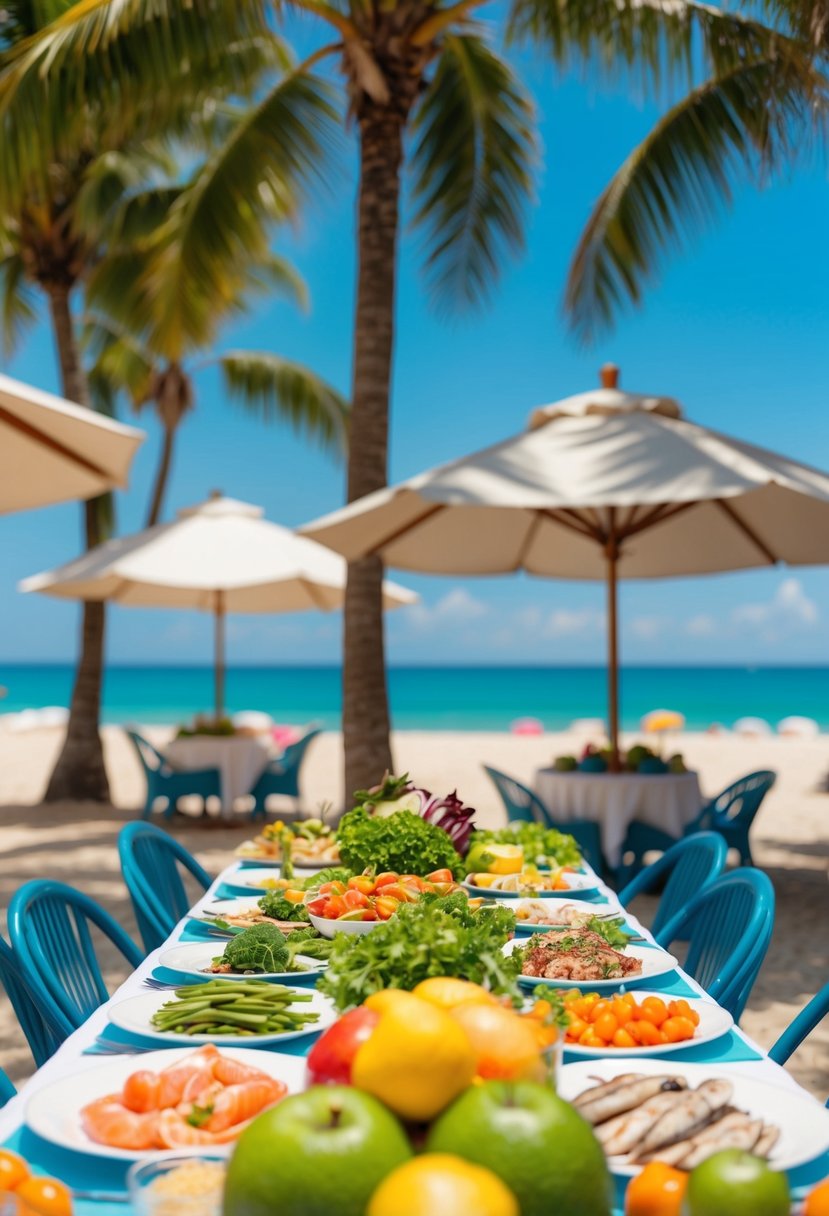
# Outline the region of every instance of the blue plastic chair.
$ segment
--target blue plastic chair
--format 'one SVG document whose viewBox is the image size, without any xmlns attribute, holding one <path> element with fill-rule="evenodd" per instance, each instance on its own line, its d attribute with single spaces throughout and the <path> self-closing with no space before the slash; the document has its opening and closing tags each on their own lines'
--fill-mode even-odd
<svg viewBox="0 0 829 1216">
<path fill-rule="evenodd" d="M 148 952 L 164 943 L 178 922 L 188 911 L 193 903 L 187 893 L 181 870 L 187 871 L 205 892 L 212 883 L 210 876 L 184 846 L 159 827 L 140 821 L 122 827 L 118 839 L 118 850 L 123 877 L 129 893 L 143 943 Z"/>
<path fill-rule="evenodd" d="M 561 824 L 554 822 L 547 808 L 534 792 L 515 779 L 491 767 L 484 765 L 484 769 L 498 790 L 506 810 L 509 822 L 535 822 L 571 835 L 576 841 L 584 857 L 598 874 L 602 874 L 606 869 L 601 847 L 601 837 L 598 823 L 590 820 L 574 820 Z"/>
<path fill-rule="evenodd" d="M 0 1068 L 0 1109 L 13 1097 L 15 1096 L 17 1092 L 15 1087 L 4 1071 Z"/>
<path fill-rule="evenodd" d="M 714 830 L 724 837 L 729 848 L 738 849 L 742 864 L 754 865 L 749 842 L 749 831 L 764 798 L 776 781 L 776 774 L 768 769 L 750 774 L 733 783 L 702 807 L 695 819 L 686 826 L 683 836 L 688 836 L 703 830 Z M 635 820 L 629 826 L 623 848 L 623 857 L 633 853 L 632 860 L 625 862 L 619 872 L 620 881 L 628 882 L 642 867 L 644 854 L 650 851 L 664 851 L 676 843 L 676 838 L 654 826 Z"/>
<path fill-rule="evenodd" d="M 286 747 L 281 758 L 270 761 L 250 791 L 254 799 L 254 805 L 250 815 L 252 819 L 265 818 L 267 798 L 272 795 L 281 795 L 294 799 L 298 805 L 300 797 L 299 782 L 300 769 L 309 745 L 321 732 L 321 728 L 311 728 L 298 740 Z"/>
<path fill-rule="evenodd" d="M 829 1013 L 829 983 L 827 983 L 808 1003 L 771 1047 L 768 1053 L 769 1057 L 782 1066 L 797 1049 L 803 1041 Z"/>
<path fill-rule="evenodd" d="M 26 883 L 13 895 L 9 910 L 9 930 L 13 949 L 36 1000 L 48 1016 L 76 1030 L 109 996 L 95 951 L 90 926 L 96 927 L 116 948 L 133 969 L 143 961 L 143 954 L 112 916 L 91 898 L 67 885 L 53 880 L 33 880 Z"/>
<path fill-rule="evenodd" d="M 36 1066 L 40 1067 L 55 1052 L 71 1031 L 72 1027 L 67 1020 L 53 1018 L 48 1010 L 39 1005 L 12 948 L 0 936 L 0 986 L 4 989 L 28 1043 Z"/>
<path fill-rule="evenodd" d="M 766 874 L 753 868 L 747 868 L 726 874 L 707 885 L 654 936 L 658 944 L 668 949 L 674 941 L 689 939 L 689 946 L 683 967 L 703 988 L 738 1020 L 745 1006 L 768 948 L 773 930 L 775 899 L 772 883 Z"/>
<path fill-rule="evenodd" d="M 724 839 L 716 832 L 700 832 L 679 841 L 671 847 L 656 861 L 644 869 L 617 894 L 620 902 L 624 908 L 639 894 L 652 890 L 662 879 L 667 878 L 652 926 L 652 931 L 655 935 L 675 916 L 682 911 L 691 899 L 705 886 L 719 877 L 725 869 L 728 850 Z"/>
<path fill-rule="evenodd" d="M 205 815 L 207 811 L 206 800 L 212 796 L 222 799 L 221 774 L 217 768 L 182 770 L 173 768 L 161 752 L 142 736 L 132 730 L 126 731 L 136 751 L 147 781 L 147 795 L 143 813 L 145 819 L 151 817 L 156 799 L 163 798 L 168 801 L 164 813 L 165 818 L 171 818 L 176 809 L 178 799 L 187 796 L 198 796 L 203 798 Z"/>
</svg>

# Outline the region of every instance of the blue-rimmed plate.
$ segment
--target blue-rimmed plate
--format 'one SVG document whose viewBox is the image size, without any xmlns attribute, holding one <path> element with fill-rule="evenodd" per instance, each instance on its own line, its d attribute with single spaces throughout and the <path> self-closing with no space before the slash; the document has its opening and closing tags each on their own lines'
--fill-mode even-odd
<svg viewBox="0 0 829 1216">
<path fill-rule="evenodd" d="M 530 890 L 516 891 L 490 886 L 480 886 L 469 881 L 463 881 L 463 887 L 473 895 L 491 899 L 534 899 L 541 898 L 560 899 L 568 897 L 572 899 L 587 898 L 600 893 L 600 883 L 594 875 L 569 872 L 562 878 L 567 884 L 566 889 L 548 890 Z M 515 877 L 514 875 L 501 876 L 507 879 Z"/>
<path fill-rule="evenodd" d="M 645 985 L 656 978 L 674 971 L 678 965 L 677 959 L 664 950 L 650 946 L 630 945 L 620 952 L 627 957 L 637 959 L 641 964 L 641 969 L 638 973 L 610 979 L 585 979 L 547 978 L 519 975 L 517 980 L 522 986 L 530 988 L 540 985 L 556 989 L 578 988 L 591 991 L 608 992 Z M 510 954 L 516 949 L 525 947 L 531 939 L 509 941 L 503 948 L 504 954 Z"/>
<path fill-rule="evenodd" d="M 163 952 L 158 960 L 161 966 L 187 977 L 196 977 L 204 983 L 214 978 L 247 981 L 254 979 L 270 980 L 290 983 L 300 976 L 318 973 L 327 966 L 326 962 L 298 955 L 296 959 L 303 969 L 270 973 L 239 973 L 215 972 L 210 969 L 214 959 L 221 956 L 224 948 L 222 944 L 193 942 L 178 944 Z"/>
</svg>

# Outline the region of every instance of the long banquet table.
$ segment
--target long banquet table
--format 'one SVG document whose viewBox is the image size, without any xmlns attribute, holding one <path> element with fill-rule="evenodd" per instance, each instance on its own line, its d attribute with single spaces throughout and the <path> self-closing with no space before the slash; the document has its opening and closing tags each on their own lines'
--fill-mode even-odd
<svg viewBox="0 0 829 1216">
<path fill-rule="evenodd" d="M 109 1024 L 109 1007 L 142 991 L 143 983 L 159 965 L 159 955 L 179 940 L 204 940 L 203 932 L 184 917 L 161 949 L 152 952 L 107 1002 L 94 1013 L 29 1080 L 18 1095 L 0 1111 L 0 1144 L 23 1154 L 36 1172 L 55 1175 L 75 1190 L 117 1192 L 124 1190 L 126 1164 L 62 1149 L 39 1138 L 25 1126 L 25 1109 L 28 1098 L 43 1086 L 85 1068 L 94 1069 L 102 1060 L 122 1057 L 95 1055 L 95 1039 L 105 1030 L 107 1039 L 134 1041 L 130 1035 Z M 667 1071 L 671 1064 L 691 1061 L 718 1065 L 790 1090 L 802 1089 L 785 1070 L 767 1058 L 763 1050 L 736 1027 L 720 1040 L 683 1049 L 664 1060 Z M 648 981 L 647 990 L 662 991 L 673 997 L 706 995 L 697 983 L 679 969 L 666 976 Z M 829 1175 L 829 1152 L 788 1174 L 793 1187 L 807 1187 Z M 75 1204 L 75 1216 L 124 1216 L 128 1209 L 125 1202 L 78 1200 Z M 196 913 L 234 892 L 229 878 L 238 868 L 237 862 L 222 872 L 202 899 L 191 910 Z M 273 1046 L 273 1050 L 300 1056 L 306 1055 L 318 1035 L 313 1034 Z M 627 923 L 653 944 L 652 936 L 630 913 L 624 913 Z M 597 879 L 600 891 L 593 902 L 615 901 L 614 893 Z M 625 1179 L 617 1179 L 617 1213 L 621 1212 Z M 565 1048 L 564 1064 L 575 1059 Z M 141 1067 L 141 1055 L 136 1056 L 136 1069 Z M 822 1110 L 815 1100 L 815 1111 Z"/>
</svg>

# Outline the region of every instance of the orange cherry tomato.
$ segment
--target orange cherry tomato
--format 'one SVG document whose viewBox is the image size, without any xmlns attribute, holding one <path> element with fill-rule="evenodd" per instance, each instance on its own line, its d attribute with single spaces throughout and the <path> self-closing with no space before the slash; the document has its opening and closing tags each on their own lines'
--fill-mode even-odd
<svg viewBox="0 0 829 1216">
<path fill-rule="evenodd" d="M 640 1007 L 641 1011 L 641 1017 L 657 1027 L 661 1026 L 668 1016 L 668 1011 L 665 1003 L 660 997 L 646 997 L 642 1002 Z"/>
<path fill-rule="evenodd" d="M 603 1049 L 607 1046 L 606 1042 L 596 1034 L 592 1026 L 588 1026 L 587 1030 L 581 1035 L 578 1041 L 581 1046 Z"/>
<path fill-rule="evenodd" d="M 383 920 L 388 920 L 391 916 L 395 914 L 399 907 L 399 900 L 382 895 L 376 897 L 374 906 L 378 919 Z"/>
<path fill-rule="evenodd" d="M 367 907 L 369 902 L 369 896 L 360 891 L 355 889 L 348 889 L 342 897 L 342 900 L 348 910 L 353 910 L 362 907 Z"/>
<path fill-rule="evenodd" d="M 399 902 L 414 902 L 417 896 L 409 892 L 400 882 L 384 884 L 382 888 L 378 888 L 378 893 L 381 893 L 384 897 L 393 898 Z"/>
<path fill-rule="evenodd" d="M 578 1042 L 582 1034 L 590 1028 L 589 1024 L 580 1018 L 570 1015 L 570 1021 L 567 1030 L 567 1037 Z"/>
<path fill-rule="evenodd" d="M 625 1026 L 631 1019 L 631 1003 L 615 995 L 611 1001 L 611 1008 L 613 1016 L 615 1017 L 619 1026 Z"/>
<path fill-rule="evenodd" d="M 21 1204 L 21 1216 L 72 1216 L 72 1202 L 71 1191 L 62 1183 L 54 1179 L 39 1177 L 29 1177 L 18 1186 L 16 1192 Z"/>
<path fill-rule="evenodd" d="M 364 875 L 356 875 L 349 879 L 347 885 L 349 889 L 358 891 L 364 895 L 368 896 L 374 893 L 375 889 L 375 881 L 370 876 Z"/>
<path fill-rule="evenodd" d="M 12 1150 L 0 1149 L 0 1193 L 13 1191 L 24 1181 L 30 1177 L 30 1170 L 24 1159 Z"/>
<path fill-rule="evenodd" d="M 682 1017 L 687 1018 L 692 1021 L 695 1026 L 699 1024 L 699 1015 L 697 1011 L 691 1007 L 689 1003 L 684 999 L 680 999 L 671 1002 L 668 1007 L 669 1016 L 674 1017 Z"/>
<path fill-rule="evenodd" d="M 589 1021 L 593 1024 L 601 1017 L 606 1014 L 611 1013 L 612 1009 L 612 1004 L 610 1000 L 600 999 L 591 1008 L 589 1017 Z"/>
<path fill-rule="evenodd" d="M 629 1023 L 627 1028 L 629 1032 L 641 1046 L 654 1046 L 660 1044 L 662 1041 L 659 1029 L 651 1022 L 645 1019 L 642 1019 L 634 1023 Z"/>
<path fill-rule="evenodd" d="M 688 1175 L 682 1171 L 675 1169 L 660 1162 L 651 1162 L 629 1183 L 625 1198 L 625 1216 L 680 1216 L 684 1195 L 687 1185 Z"/>
<path fill-rule="evenodd" d="M 624 1027 L 620 1027 L 613 1036 L 612 1041 L 613 1046 L 620 1048 L 633 1048 L 639 1045 L 628 1030 Z"/>
<path fill-rule="evenodd" d="M 595 1033 L 603 1040 L 607 1043 L 611 1042 L 615 1034 L 619 1027 L 618 1021 L 611 1011 L 602 1014 L 592 1023 Z"/>
<path fill-rule="evenodd" d="M 381 872 L 374 880 L 375 889 L 399 882 L 400 876 L 395 872 Z"/>
<path fill-rule="evenodd" d="M 666 1041 L 672 1043 L 693 1039 L 696 1027 L 689 1018 L 682 1016 L 674 1016 L 666 1019 L 662 1024 L 660 1029 Z"/>
<path fill-rule="evenodd" d="M 447 868 L 443 868 L 435 871 L 426 876 L 426 880 L 431 883 L 453 883 L 453 875 L 451 870 Z"/>
<path fill-rule="evenodd" d="M 806 1197 L 802 1211 L 802 1216 L 829 1216 L 829 1179 L 825 1179 L 814 1187 Z"/>
</svg>

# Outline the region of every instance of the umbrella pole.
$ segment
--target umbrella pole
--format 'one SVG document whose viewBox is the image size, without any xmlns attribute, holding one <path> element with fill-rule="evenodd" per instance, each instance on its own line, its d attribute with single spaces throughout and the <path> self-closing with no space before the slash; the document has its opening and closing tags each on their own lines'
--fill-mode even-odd
<svg viewBox="0 0 829 1216">
<path fill-rule="evenodd" d="M 611 535 L 606 547 L 607 569 L 607 611 L 608 633 L 608 707 L 610 758 L 610 770 L 617 773 L 620 769 L 618 738 L 619 725 L 618 714 L 618 656 L 617 570 L 618 549 L 615 536 Z"/>
<path fill-rule="evenodd" d="M 215 715 L 217 723 L 222 717 L 224 710 L 225 670 L 225 612 L 224 595 L 223 591 L 218 591 L 216 597 L 215 621 L 214 666 L 215 690 Z"/>
</svg>

